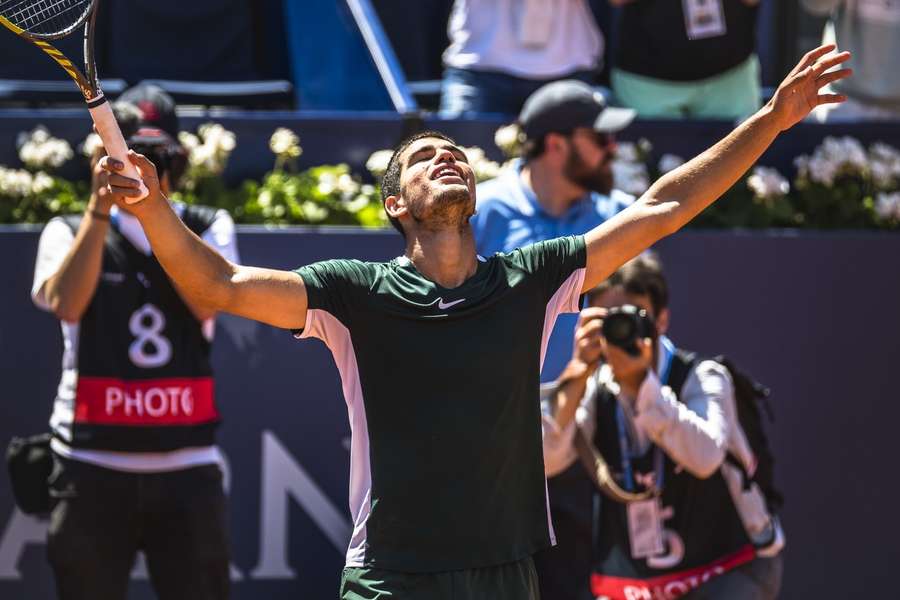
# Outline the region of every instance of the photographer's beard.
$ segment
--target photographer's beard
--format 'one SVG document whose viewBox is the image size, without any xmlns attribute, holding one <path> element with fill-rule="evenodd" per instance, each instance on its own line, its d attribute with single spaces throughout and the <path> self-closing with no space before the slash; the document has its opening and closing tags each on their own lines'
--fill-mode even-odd
<svg viewBox="0 0 900 600">
<path fill-rule="evenodd" d="M 609 196 L 613 188 L 613 174 L 611 164 L 614 158 L 614 152 L 605 152 L 601 162 L 596 168 L 591 168 L 585 161 L 574 144 L 570 144 L 570 152 L 563 170 L 564 177 L 574 184 L 589 191 Z"/>
</svg>

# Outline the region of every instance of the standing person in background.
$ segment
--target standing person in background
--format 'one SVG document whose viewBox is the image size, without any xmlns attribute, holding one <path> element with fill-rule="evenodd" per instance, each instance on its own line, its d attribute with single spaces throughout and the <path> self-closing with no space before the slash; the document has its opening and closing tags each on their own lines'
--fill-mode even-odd
<svg viewBox="0 0 900 600">
<path fill-rule="evenodd" d="M 823 35 L 824 41 L 838 43 L 853 53 L 852 66 L 856 73 L 852 81 L 837 82 L 831 87 L 836 91 L 847 96 L 849 100 L 839 106 L 821 107 L 812 113 L 812 117 L 820 122 L 867 120 L 900 120 L 900 69 L 896 68 L 900 60 L 900 0 L 800 0 L 805 9 L 816 15 L 831 15 Z"/>
<path fill-rule="evenodd" d="M 517 114 L 526 98 L 541 86 L 551 81 L 570 78 L 592 83 L 603 56 L 604 40 L 586 0 L 456 0 L 448 24 L 450 44 L 442 56 L 445 67 L 441 98 L 441 114 L 450 117 L 475 113 Z"/>
<path fill-rule="evenodd" d="M 650 252 L 629 261 L 598 287 L 586 293 L 588 307 L 581 312 L 575 355 L 558 385 L 553 412 L 554 432 L 544 437 L 546 468 L 561 468 L 567 463 L 583 466 L 576 458 L 575 435 L 581 435 L 597 448 L 626 492 L 653 489 L 657 495 L 643 500 L 619 501 L 604 496 L 595 520 L 596 554 L 591 586 L 595 596 L 617 600 L 657 597 L 703 600 L 776 600 L 781 583 L 784 536 L 775 512 L 782 500 L 771 484 L 771 462 L 759 459 L 770 454 L 765 446 L 756 455 L 739 418 L 737 380 L 728 367 L 718 361 L 703 359 L 676 347 L 666 335 L 670 322 L 668 285 L 658 260 Z M 634 336 L 605 338 L 604 318 L 624 306 L 630 307 Z M 620 314 L 616 332 L 628 331 Z M 755 477 L 761 463 L 766 476 Z"/>
<path fill-rule="evenodd" d="M 546 84 L 529 97 L 518 118 L 517 125 L 524 142 L 524 156 L 498 178 L 480 184 L 477 189 L 477 211 L 471 222 L 478 252 L 486 256 L 498 252 L 510 252 L 525 245 L 562 236 L 582 234 L 602 223 L 632 203 L 634 197 L 613 188 L 612 160 L 615 156 L 615 134 L 628 126 L 634 117 L 634 110 L 607 107 L 603 97 L 587 84 L 573 79 Z M 592 524 L 591 483 L 578 464 L 569 468 L 547 473 L 551 513 L 558 546 L 536 554 L 535 561 L 542 597 L 557 600 L 579 600 L 591 597 L 587 584 L 590 565 L 590 532 Z M 549 342 L 542 375 L 545 380 L 554 380 L 571 355 L 576 314 L 559 315 Z"/>
<path fill-rule="evenodd" d="M 613 90 L 619 102 L 636 110 L 642 118 L 698 118 L 737 119 L 747 117 L 760 107 L 760 64 L 755 51 L 757 7 L 759 0 L 609 0 L 610 4 L 622 7 L 611 76 Z"/>
<path fill-rule="evenodd" d="M 477 210 L 471 221 L 477 250 L 483 257 L 498 252 L 508 252 L 531 243 L 563 236 L 582 234 L 602 223 L 631 204 L 635 197 L 613 187 L 612 163 L 616 154 L 616 135 L 631 123 L 635 115 L 634 110 L 608 107 L 602 95 L 583 82 L 568 80 L 546 84 L 528 98 L 515 125 L 522 143 L 522 157 L 495 179 L 479 184 Z M 551 339 L 542 379 L 553 382 L 570 358 L 574 318 L 562 319 Z"/>
<path fill-rule="evenodd" d="M 209 359 L 215 313 L 186 300 L 156 261 L 139 221 L 108 192 L 106 172 L 97 166 L 102 150 L 92 160 L 92 194 L 84 215 L 51 219 L 40 238 L 32 295 L 36 305 L 60 318 L 64 344 L 62 375 L 51 419 L 54 468 L 50 483 L 53 505 L 48 536 L 48 554 L 61 600 L 124 600 L 137 551 L 144 552 L 152 585 L 161 599 L 223 600 L 229 596 L 229 549 L 220 454 L 213 437 L 220 420 Z M 117 117 L 130 147 L 146 152 L 159 170 L 163 189 L 173 190 L 183 170 L 185 154 L 177 142 L 178 125 L 174 102 L 159 87 L 142 86 L 126 91 L 116 106 Z M 182 221 L 213 250 L 229 260 L 238 261 L 233 221 L 225 210 L 173 204 Z"/>
</svg>

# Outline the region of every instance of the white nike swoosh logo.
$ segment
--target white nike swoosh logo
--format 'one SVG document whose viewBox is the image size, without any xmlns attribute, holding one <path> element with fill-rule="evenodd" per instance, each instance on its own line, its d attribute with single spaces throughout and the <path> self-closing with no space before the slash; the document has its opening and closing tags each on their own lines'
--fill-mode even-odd
<svg viewBox="0 0 900 600">
<path fill-rule="evenodd" d="M 450 302 L 445 303 L 442 298 L 439 298 L 438 305 L 438 309 L 444 310 L 456 305 L 460 303 L 465 301 L 465 298 Z"/>
</svg>

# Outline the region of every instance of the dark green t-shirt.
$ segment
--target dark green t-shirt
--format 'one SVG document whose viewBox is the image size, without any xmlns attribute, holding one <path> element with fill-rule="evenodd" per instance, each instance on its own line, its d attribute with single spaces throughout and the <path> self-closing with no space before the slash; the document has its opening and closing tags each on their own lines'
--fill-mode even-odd
<svg viewBox="0 0 900 600">
<path fill-rule="evenodd" d="M 447 289 L 423 277 L 405 256 L 383 264 L 337 259 L 298 268 L 308 294 L 307 324 L 300 337 L 317 337 L 329 345 L 340 372 L 352 430 L 350 500 L 354 531 L 347 557 L 347 566 L 365 566 L 409 572 L 435 572 L 487 566 L 518 560 L 552 544 L 543 465 L 538 377 L 549 334 L 559 312 L 577 312 L 586 258 L 582 236 L 547 241 L 478 261 L 476 273 L 457 288 Z"/>
</svg>

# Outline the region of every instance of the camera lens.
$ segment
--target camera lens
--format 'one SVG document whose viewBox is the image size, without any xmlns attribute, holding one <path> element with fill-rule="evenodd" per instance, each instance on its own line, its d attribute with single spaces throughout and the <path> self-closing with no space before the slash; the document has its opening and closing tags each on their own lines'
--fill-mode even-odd
<svg viewBox="0 0 900 600">
<path fill-rule="evenodd" d="M 636 331 L 636 324 L 633 316 L 625 313 L 616 313 L 608 316 L 604 321 L 603 332 L 608 341 L 616 345 L 626 345 L 634 339 Z"/>
</svg>

